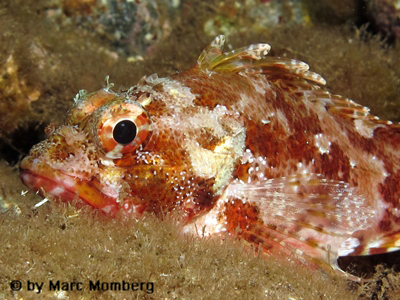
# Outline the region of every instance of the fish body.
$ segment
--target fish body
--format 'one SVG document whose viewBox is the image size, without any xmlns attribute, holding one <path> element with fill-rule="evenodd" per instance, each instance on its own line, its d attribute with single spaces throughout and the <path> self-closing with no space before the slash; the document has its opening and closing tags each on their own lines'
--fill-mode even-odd
<svg viewBox="0 0 400 300">
<path fill-rule="evenodd" d="M 35 146 L 21 164 L 21 179 L 29 187 L 67 201 L 78 199 L 112 216 L 119 211 L 139 218 L 145 211 L 161 216 L 167 213 L 179 213 L 185 233 L 201 229 L 203 233 L 213 235 L 225 232 L 239 237 L 269 253 L 291 255 L 308 265 L 329 265 L 336 269 L 338 256 L 375 254 L 398 250 L 400 243 L 400 126 L 370 115 L 368 109 L 348 99 L 330 93 L 320 88 L 326 81 L 319 75 L 309 71 L 307 64 L 294 60 L 267 56 L 269 44 L 258 44 L 223 53 L 224 37 L 219 35 L 202 53 L 193 68 L 162 79 L 155 75 L 143 78 L 126 92 L 116 93 L 107 87 L 90 95 L 80 91 L 64 123 L 44 141 Z"/>
</svg>

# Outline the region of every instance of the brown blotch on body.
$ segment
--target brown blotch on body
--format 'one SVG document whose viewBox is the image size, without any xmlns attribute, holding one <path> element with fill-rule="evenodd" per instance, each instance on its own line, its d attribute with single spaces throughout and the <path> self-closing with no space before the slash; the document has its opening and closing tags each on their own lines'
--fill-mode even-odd
<svg viewBox="0 0 400 300">
<path fill-rule="evenodd" d="M 386 232 L 390 232 L 392 229 L 392 224 L 390 220 L 390 218 L 387 213 L 386 211 L 383 219 L 379 222 L 378 227 L 381 231 Z"/>
<path fill-rule="evenodd" d="M 216 137 L 211 129 L 207 128 L 202 128 L 198 134 L 197 132 L 197 136 L 196 140 L 202 148 L 213 151 L 217 145 L 221 142 L 221 139 Z"/>
<path fill-rule="evenodd" d="M 331 178 L 337 180 L 341 180 L 346 182 L 350 182 L 350 169 L 351 167 L 349 158 L 340 147 L 336 142 L 332 142 L 330 148 L 330 152 L 319 156 L 320 158 L 320 163 L 316 163 L 316 173 L 324 174 L 327 178 Z"/>
<path fill-rule="evenodd" d="M 391 174 L 387 177 L 383 183 L 380 183 L 378 188 L 380 193 L 381 193 L 385 201 L 386 202 L 392 204 L 394 208 L 395 207 L 399 208 L 400 206 L 400 192 L 399 188 L 400 178 L 400 172 L 395 173 L 397 174 Z"/>
<path fill-rule="evenodd" d="M 248 203 L 248 202 L 244 203 L 238 199 L 233 199 L 225 204 L 225 212 L 227 224 L 227 229 L 229 233 L 235 234 L 238 228 L 243 231 L 247 231 L 250 229 L 263 224 L 263 221 L 259 217 L 260 211 L 257 205 Z"/>
</svg>

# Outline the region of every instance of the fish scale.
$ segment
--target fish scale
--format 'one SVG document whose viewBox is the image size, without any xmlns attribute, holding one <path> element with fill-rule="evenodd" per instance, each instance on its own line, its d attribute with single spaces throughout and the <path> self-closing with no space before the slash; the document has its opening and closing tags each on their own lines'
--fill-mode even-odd
<svg viewBox="0 0 400 300">
<path fill-rule="evenodd" d="M 126 92 L 114 93 L 110 86 L 93 93 L 79 92 L 65 122 L 44 141 L 34 147 L 21 164 L 21 179 L 29 188 L 67 202 L 79 197 L 81 201 L 113 216 L 119 212 L 137 218 L 146 212 L 162 216 L 171 212 L 181 219 L 183 232 L 196 233 L 200 228 L 203 235 L 218 235 L 225 232 L 278 257 L 294 257 L 305 266 L 341 271 L 336 262 L 339 256 L 375 254 L 398 250 L 400 243 L 400 125 L 369 115 L 369 109 L 350 100 L 330 93 L 320 87 L 326 83 L 321 76 L 311 71 L 306 63 L 290 59 L 266 56 L 271 47 L 267 44 L 257 44 L 223 53 L 224 36 L 218 36 L 201 54 L 194 68 L 163 78 L 153 75 L 144 77 Z"/>
</svg>

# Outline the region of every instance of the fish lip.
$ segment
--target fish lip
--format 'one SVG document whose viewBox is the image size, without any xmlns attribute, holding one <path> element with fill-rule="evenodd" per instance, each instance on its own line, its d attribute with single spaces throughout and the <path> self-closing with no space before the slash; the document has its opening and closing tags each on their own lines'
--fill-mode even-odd
<svg viewBox="0 0 400 300">
<path fill-rule="evenodd" d="M 20 178 L 24 185 L 35 190 L 39 194 L 44 197 L 43 191 L 52 195 L 56 197 L 60 198 L 66 202 L 71 201 L 76 198 L 77 194 L 70 189 L 65 187 L 66 186 L 60 183 L 55 180 L 53 180 L 46 176 L 40 175 L 40 174 L 27 169 L 23 169 L 20 173 Z M 63 189 L 65 194 L 62 196 L 56 193 L 54 193 L 43 185 L 44 184 L 49 187 L 52 186 L 52 190 L 58 187 Z"/>
<path fill-rule="evenodd" d="M 20 175 L 21 181 L 27 186 L 35 191 L 42 196 L 44 196 L 44 192 L 50 194 L 64 202 L 71 202 L 77 199 L 79 199 L 85 203 L 104 212 L 104 213 L 113 215 L 117 213 L 120 207 L 117 198 L 109 196 L 105 194 L 95 186 L 90 184 L 86 181 L 78 177 L 71 176 L 59 171 L 52 170 L 53 177 L 58 177 L 54 179 L 42 174 L 46 171 L 38 172 L 28 169 L 22 168 Z M 85 192 L 86 198 L 82 192 Z M 66 182 L 70 182 L 67 186 Z"/>
</svg>

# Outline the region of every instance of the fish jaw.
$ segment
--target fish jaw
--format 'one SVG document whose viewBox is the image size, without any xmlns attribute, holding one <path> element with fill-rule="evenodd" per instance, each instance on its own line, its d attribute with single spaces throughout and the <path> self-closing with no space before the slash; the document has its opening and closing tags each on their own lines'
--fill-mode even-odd
<svg viewBox="0 0 400 300">
<path fill-rule="evenodd" d="M 20 177 L 23 183 L 28 187 L 34 190 L 43 197 L 45 192 L 45 194 L 49 194 L 60 200 L 67 202 L 71 202 L 78 199 L 89 205 L 98 209 L 107 214 L 114 215 L 121 209 L 116 197 L 108 195 L 103 192 L 92 182 L 81 178 L 68 175 L 60 171 L 50 169 L 45 166 L 38 168 L 31 168 L 29 161 L 29 157 L 28 157 L 22 161 L 21 166 L 22 170 L 20 174 Z"/>
<path fill-rule="evenodd" d="M 119 187 L 119 183 L 111 184 L 102 180 L 102 175 L 111 173 L 113 177 L 119 176 L 108 170 L 111 169 L 106 167 L 103 169 L 99 168 L 98 159 L 97 155 L 90 156 L 95 146 L 89 141 L 90 137 L 83 131 L 75 127 L 67 125 L 62 125 L 45 140 L 33 147 L 28 156 L 23 159 L 21 163 L 21 178 L 22 182 L 42 196 L 51 195 L 57 199 L 67 202 L 71 202 L 79 199 L 84 203 L 98 209 L 106 214 L 112 215 L 116 213 L 120 210 Z"/>
</svg>

